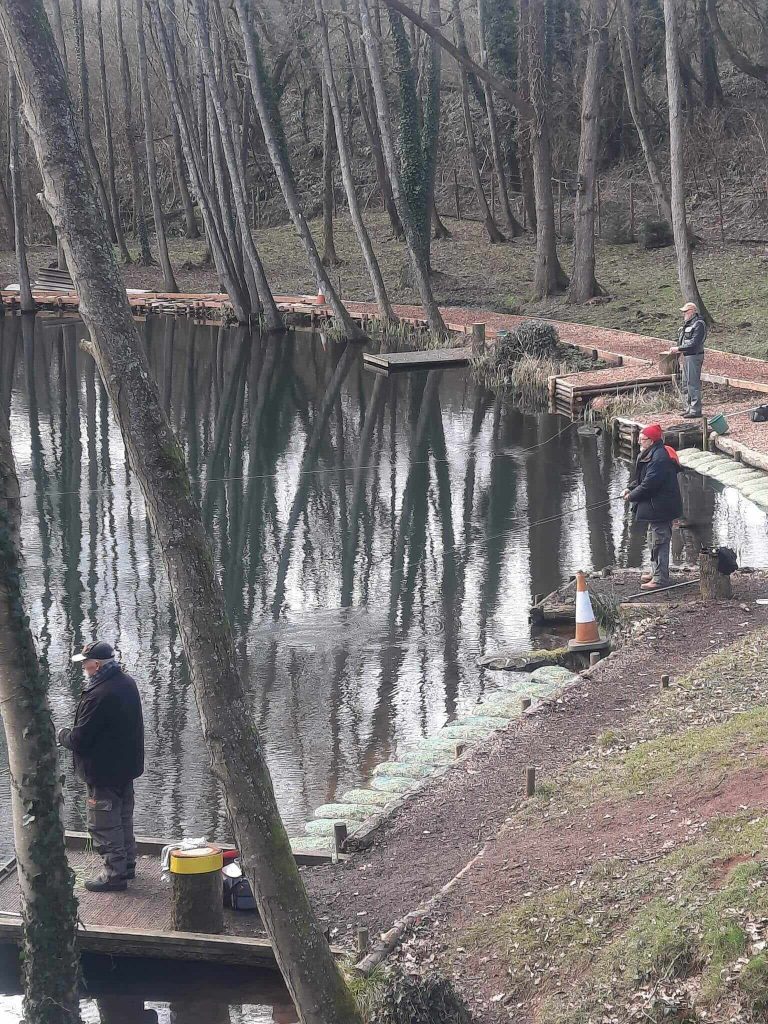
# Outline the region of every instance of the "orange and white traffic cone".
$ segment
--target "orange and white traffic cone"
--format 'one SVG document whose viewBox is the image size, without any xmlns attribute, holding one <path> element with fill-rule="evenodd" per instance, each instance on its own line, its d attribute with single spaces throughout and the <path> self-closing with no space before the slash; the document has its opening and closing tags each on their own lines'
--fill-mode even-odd
<svg viewBox="0 0 768 1024">
<path fill-rule="evenodd" d="M 575 638 L 568 643 L 570 649 L 590 650 L 598 650 L 606 648 L 609 642 L 601 638 L 586 583 L 585 573 L 579 571 L 576 575 L 576 603 L 575 607 L 576 625 Z"/>
<path fill-rule="evenodd" d="M 321 286 L 319 286 L 316 298 L 316 304 L 320 306 L 326 304 L 326 298 L 324 294 Z"/>
</svg>

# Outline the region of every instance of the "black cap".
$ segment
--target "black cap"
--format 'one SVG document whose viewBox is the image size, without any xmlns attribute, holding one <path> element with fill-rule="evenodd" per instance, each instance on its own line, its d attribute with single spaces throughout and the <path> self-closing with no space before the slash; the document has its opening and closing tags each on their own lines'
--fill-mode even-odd
<svg viewBox="0 0 768 1024">
<path fill-rule="evenodd" d="M 108 642 L 98 641 L 85 645 L 81 653 L 77 654 L 72 657 L 72 662 L 83 662 L 87 660 L 109 660 L 115 658 L 115 650 Z"/>
</svg>

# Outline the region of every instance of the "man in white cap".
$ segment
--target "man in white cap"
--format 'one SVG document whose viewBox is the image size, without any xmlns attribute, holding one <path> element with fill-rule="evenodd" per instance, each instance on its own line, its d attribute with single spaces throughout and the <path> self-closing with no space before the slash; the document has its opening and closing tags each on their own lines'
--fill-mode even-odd
<svg viewBox="0 0 768 1024">
<path fill-rule="evenodd" d="M 683 418 L 697 418 L 702 416 L 701 385 L 701 375 L 707 331 L 706 322 L 700 314 L 697 305 L 691 301 L 680 308 L 684 318 L 684 322 L 678 333 L 677 345 L 671 352 L 678 352 L 682 357 L 682 389 L 686 399 L 686 407 L 683 413 Z"/>
<path fill-rule="evenodd" d="M 135 681 L 121 670 L 111 643 L 96 641 L 85 646 L 71 661 L 82 664 L 86 682 L 76 710 L 73 728 L 59 730 L 58 744 L 72 751 L 76 773 L 87 785 L 87 824 L 96 850 L 104 858 L 104 869 L 96 878 L 85 881 L 85 888 L 92 892 L 109 892 L 124 891 L 136 872 L 136 846 L 133 827 L 134 797 L 133 781 L 144 773 L 144 730 L 140 695 Z"/>
</svg>

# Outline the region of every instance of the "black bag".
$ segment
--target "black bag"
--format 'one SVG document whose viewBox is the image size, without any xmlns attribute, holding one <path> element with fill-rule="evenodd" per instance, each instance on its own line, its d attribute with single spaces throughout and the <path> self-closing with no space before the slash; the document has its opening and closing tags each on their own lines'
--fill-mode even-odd
<svg viewBox="0 0 768 1024">
<path fill-rule="evenodd" d="M 768 403 L 757 407 L 751 411 L 751 422 L 764 422 L 768 421 Z"/>
<path fill-rule="evenodd" d="M 234 878 L 224 875 L 223 880 L 223 905 L 237 911 L 257 911 L 257 905 L 248 879 L 243 875 Z"/>
<path fill-rule="evenodd" d="M 717 566 L 719 574 L 730 576 L 738 567 L 737 556 L 733 549 L 726 547 L 719 547 L 716 549 L 717 557 Z"/>
</svg>

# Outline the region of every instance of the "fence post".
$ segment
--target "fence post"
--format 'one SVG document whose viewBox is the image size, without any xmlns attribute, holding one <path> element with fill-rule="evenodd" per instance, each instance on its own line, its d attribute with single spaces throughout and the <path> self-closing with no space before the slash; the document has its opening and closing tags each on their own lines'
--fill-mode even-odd
<svg viewBox="0 0 768 1024">
<path fill-rule="evenodd" d="M 558 222 L 559 226 L 558 231 L 559 235 L 562 236 L 563 222 L 563 206 L 562 185 L 562 181 L 558 179 Z"/>
<path fill-rule="evenodd" d="M 597 214 L 597 235 L 600 239 L 602 235 L 601 210 L 601 193 L 600 180 L 598 176 L 596 180 L 596 192 Z"/>
<path fill-rule="evenodd" d="M 454 185 L 455 208 L 456 214 L 456 219 L 461 222 L 461 211 L 459 193 L 457 169 L 456 171 L 455 167 L 453 171 Z"/>
<path fill-rule="evenodd" d="M 632 239 L 634 239 L 635 231 L 635 214 L 634 191 L 634 186 L 632 181 L 630 181 L 629 186 L 630 223 L 630 235 Z"/>
<path fill-rule="evenodd" d="M 495 175 L 492 169 L 491 174 L 491 215 L 493 220 L 495 221 L 496 215 L 495 211 L 496 203 Z"/>
<path fill-rule="evenodd" d="M 725 242 L 724 218 L 723 213 L 722 182 L 720 178 L 718 178 L 717 185 L 717 197 L 719 218 L 720 228 L 721 242 Z"/>
</svg>

